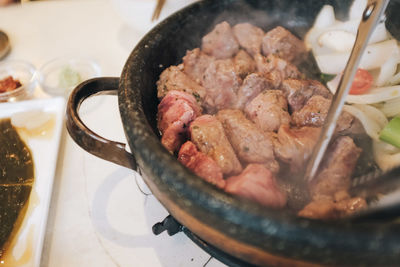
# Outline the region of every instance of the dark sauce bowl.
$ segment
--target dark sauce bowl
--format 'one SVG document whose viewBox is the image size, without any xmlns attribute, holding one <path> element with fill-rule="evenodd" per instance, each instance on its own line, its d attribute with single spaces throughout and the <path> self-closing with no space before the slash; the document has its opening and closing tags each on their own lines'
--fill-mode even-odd
<svg viewBox="0 0 400 267">
<path fill-rule="evenodd" d="M 161 72 L 169 66 L 179 64 L 186 51 L 200 46 L 202 37 L 218 23 L 226 20 L 232 25 L 242 22 L 249 22 L 262 28 L 266 31 L 278 25 L 283 26 L 302 38 L 313 23 L 316 16 L 324 4 L 332 4 L 338 19 L 345 19 L 352 1 L 292 0 L 221 0 L 217 1 L 205 0 L 191 5 L 164 20 L 146 35 L 132 52 L 127 61 L 120 78 L 100 78 L 89 80 L 79 85 L 70 96 L 67 111 L 67 127 L 71 136 L 81 147 L 94 155 L 129 168 L 140 170 L 147 184 L 157 198 L 178 221 L 202 239 L 225 252 L 253 265 L 264 266 L 305 266 L 326 265 L 349 266 L 383 266 L 398 265 L 400 261 L 400 225 L 388 222 L 361 222 L 339 221 L 325 222 L 299 218 L 289 211 L 268 209 L 250 201 L 241 200 L 222 191 L 200 179 L 177 161 L 161 144 L 156 119 L 158 101 L 156 83 Z M 120 112 L 125 132 L 132 154 L 125 151 L 124 144 L 109 141 L 90 131 L 79 118 L 78 112 L 80 104 L 88 97 L 98 93 L 117 94 Z M 400 9 L 400 1 L 392 0 L 387 11 L 387 27 L 395 37 L 400 38 L 400 17 L 395 14 Z"/>
</svg>

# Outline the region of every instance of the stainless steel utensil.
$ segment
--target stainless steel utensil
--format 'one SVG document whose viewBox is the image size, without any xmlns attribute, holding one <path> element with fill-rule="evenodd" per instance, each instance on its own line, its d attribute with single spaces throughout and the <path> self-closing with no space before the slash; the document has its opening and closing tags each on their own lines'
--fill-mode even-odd
<svg viewBox="0 0 400 267">
<path fill-rule="evenodd" d="M 304 177 L 305 177 L 306 181 L 310 181 L 315 177 L 322 159 L 329 144 L 335 129 L 337 121 L 342 111 L 344 103 L 351 87 L 356 71 L 369 39 L 373 31 L 378 23 L 390 0 L 369 0 L 366 8 L 363 13 L 361 21 L 359 26 L 355 43 L 341 79 L 337 90 L 333 97 L 332 103 L 328 113 L 319 139 L 315 147 L 308 163 Z"/>
<path fill-rule="evenodd" d="M 155 9 L 153 13 L 152 18 L 151 20 L 154 21 L 158 19 L 163 7 L 164 7 L 166 0 L 157 0 L 157 3 Z"/>
</svg>

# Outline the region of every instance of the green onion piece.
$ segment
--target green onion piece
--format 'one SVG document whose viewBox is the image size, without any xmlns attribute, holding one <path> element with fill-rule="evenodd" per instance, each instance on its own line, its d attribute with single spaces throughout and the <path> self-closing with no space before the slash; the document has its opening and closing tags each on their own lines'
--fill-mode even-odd
<svg viewBox="0 0 400 267">
<path fill-rule="evenodd" d="M 399 148 L 400 148 L 400 117 L 394 117 L 384 128 L 381 132 L 379 138 L 383 141 Z"/>
<path fill-rule="evenodd" d="M 320 81 L 324 84 L 325 84 L 330 81 L 334 79 L 336 76 L 335 74 L 331 74 L 321 73 L 320 76 Z"/>
</svg>

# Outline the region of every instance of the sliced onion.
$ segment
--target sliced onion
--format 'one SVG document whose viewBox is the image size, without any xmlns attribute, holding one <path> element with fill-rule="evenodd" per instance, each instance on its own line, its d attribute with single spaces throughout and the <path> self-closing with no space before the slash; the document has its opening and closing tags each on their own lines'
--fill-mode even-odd
<svg viewBox="0 0 400 267">
<path fill-rule="evenodd" d="M 396 74 L 387 82 L 391 85 L 395 85 L 400 83 L 400 72 Z"/>
<path fill-rule="evenodd" d="M 380 69 L 380 72 L 378 77 L 376 81 L 376 85 L 380 87 L 381 86 L 383 86 L 389 84 L 389 80 L 394 76 L 397 69 L 397 66 L 399 62 L 399 57 L 394 56 L 394 57 L 389 58 L 382 66 Z"/>
<path fill-rule="evenodd" d="M 350 20 L 361 20 L 362 15 L 364 10 L 365 9 L 367 4 L 367 0 L 354 0 L 350 8 L 349 15 Z"/>
<path fill-rule="evenodd" d="M 370 105 L 359 104 L 355 104 L 354 107 L 360 110 L 368 117 L 376 122 L 380 127 L 382 129 L 388 124 L 388 120 L 383 112 L 375 107 L 374 107 Z"/>
<path fill-rule="evenodd" d="M 383 42 L 369 45 L 364 53 L 359 67 L 368 70 L 378 68 L 382 65 L 391 57 L 398 57 L 399 51 L 396 40 L 389 40 Z M 335 53 L 323 55 L 316 55 L 315 57 L 321 72 L 329 74 L 337 74 L 343 71 L 350 55 L 350 52 L 342 52 L 340 53 Z"/>
<path fill-rule="evenodd" d="M 381 42 L 389 39 L 390 37 L 390 35 L 387 30 L 384 22 L 382 22 L 377 25 L 372 34 L 368 43 L 371 44 Z"/>
<path fill-rule="evenodd" d="M 337 52 L 341 52 L 350 51 L 352 48 L 354 44 L 356 37 L 356 35 L 352 33 L 346 31 L 340 30 L 331 30 L 333 31 L 328 31 L 320 35 L 318 39 L 318 45 L 325 47 L 326 47 Z"/>
<path fill-rule="evenodd" d="M 387 144 L 383 142 L 378 140 L 374 140 L 373 143 L 373 147 L 374 159 L 377 164 L 378 164 L 379 168 L 383 170 L 385 172 L 396 167 L 400 165 L 400 152 L 395 153 L 391 153 L 386 150 L 386 148 Z"/>
<path fill-rule="evenodd" d="M 368 117 L 364 112 L 357 108 L 353 106 L 349 105 L 344 105 L 344 110 L 351 114 L 359 120 L 363 126 L 365 131 L 371 138 L 375 140 L 379 140 L 379 134 L 382 128 L 376 121 L 371 118 Z"/>
<path fill-rule="evenodd" d="M 359 104 L 373 104 L 385 101 L 387 101 L 394 98 L 400 97 L 400 86 L 398 85 L 396 86 L 380 87 L 371 89 L 368 93 L 360 95 L 348 95 L 346 99 L 346 102 L 350 103 Z"/>
<path fill-rule="evenodd" d="M 380 110 L 388 117 L 393 117 L 399 114 L 400 114 L 400 97 L 386 101 L 381 105 Z"/>
<path fill-rule="evenodd" d="M 317 16 L 315 21 L 313 27 L 318 28 L 325 28 L 334 24 L 336 20 L 333 7 L 330 5 L 324 5 L 323 7 Z"/>
</svg>

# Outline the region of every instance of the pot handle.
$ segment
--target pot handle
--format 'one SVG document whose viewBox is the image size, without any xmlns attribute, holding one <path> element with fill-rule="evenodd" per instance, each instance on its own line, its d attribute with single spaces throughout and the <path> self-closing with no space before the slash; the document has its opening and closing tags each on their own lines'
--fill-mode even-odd
<svg viewBox="0 0 400 267">
<path fill-rule="evenodd" d="M 98 95 L 117 95 L 119 84 L 119 78 L 109 77 L 101 77 L 87 80 L 78 85 L 71 94 L 67 104 L 66 117 L 66 126 L 69 133 L 73 140 L 86 151 L 98 157 L 125 167 L 135 170 L 137 170 L 137 164 L 134 155 L 126 151 L 126 144 L 113 141 L 103 138 L 92 131 L 81 121 L 79 114 L 79 109 L 84 100 L 91 96 Z"/>
</svg>

